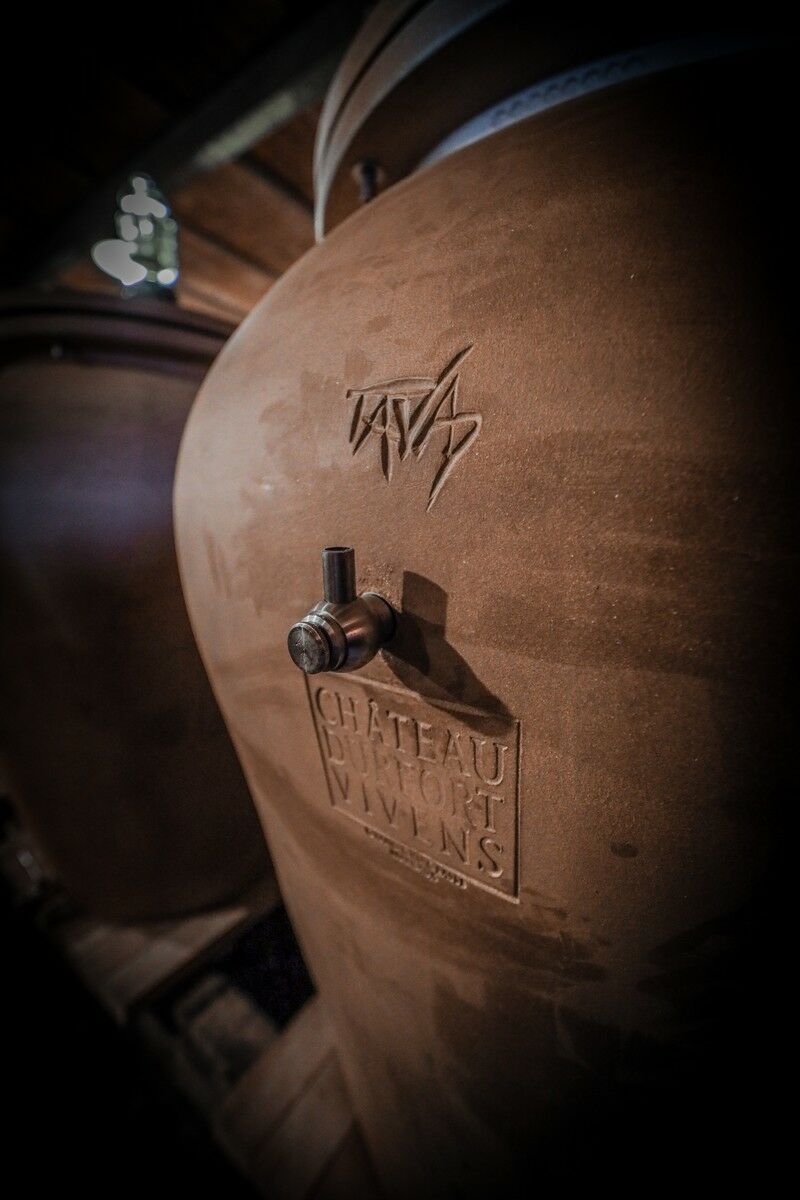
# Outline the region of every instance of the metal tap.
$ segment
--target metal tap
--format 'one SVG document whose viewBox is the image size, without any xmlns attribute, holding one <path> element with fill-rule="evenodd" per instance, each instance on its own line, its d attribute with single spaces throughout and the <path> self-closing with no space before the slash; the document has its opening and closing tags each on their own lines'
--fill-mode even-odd
<svg viewBox="0 0 800 1200">
<path fill-rule="evenodd" d="M 313 674 L 325 671 L 354 671 L 368 663 L 395 632 L 395 614 L 389 603 L 375 592 L 356 594 L 354 549 L 347 547 L 336 546 L 323 549 L 322 558 L 324 600 L 316 604 L 302 620 L 293 625 L 288 634 L 288 647 L 292 660 L 304 673 Z"/>
</svg>

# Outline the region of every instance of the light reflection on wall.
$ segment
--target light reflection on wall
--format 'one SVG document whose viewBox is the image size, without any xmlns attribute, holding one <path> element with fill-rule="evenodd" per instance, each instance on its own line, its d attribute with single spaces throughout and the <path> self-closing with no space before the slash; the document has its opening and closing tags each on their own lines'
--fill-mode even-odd
<svg viewBox="0 0 800 1200">
<path fill-rule="evenodd" d="M 178 227 L 167 201 L 151 178 L 143 174 L 136 174 L 130 178 L 118 195 L 118 207 L 114 217 L 118 237 L 99 241 L 91 248 L 92 259 L 103 272 L 120 281 L 125 295 L 157 294 L 171 296 L 179 278 L 178 251 Z"/>
</svg>

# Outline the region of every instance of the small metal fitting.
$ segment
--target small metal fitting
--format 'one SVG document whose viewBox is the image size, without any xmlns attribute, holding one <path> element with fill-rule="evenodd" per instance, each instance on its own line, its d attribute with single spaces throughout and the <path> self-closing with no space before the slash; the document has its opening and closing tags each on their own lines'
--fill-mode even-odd
<svg viewBox="0 0 800 1200">
<path fill-rule="evenodd" d="M 348 547 L 327 547 L 322 552 L 324 600 L 315 605 L 305 617 L 290 629 L 287 640 L 290 655 L 294 663 L 308 675 L 326 671 L 354 671 L 368 663 L 395 632 L 395 614 L 389 603 L 376 593 L 356 594 L 354 549 Z"/>
</svg>

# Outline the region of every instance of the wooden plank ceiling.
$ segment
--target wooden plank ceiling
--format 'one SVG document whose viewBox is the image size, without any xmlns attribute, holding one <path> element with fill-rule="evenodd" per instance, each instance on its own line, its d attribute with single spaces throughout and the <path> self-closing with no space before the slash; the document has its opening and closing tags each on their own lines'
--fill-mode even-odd
<svg viewBox="0 0 800 1200">
<path fill-rule="evenodd" d="M 177 298 L 182 307 L 238 323 L 284 271 L 313 244 L 312 198 L 313 193 L 311 173 L 314 135 L 320 107 L 315 105 L 254 145 L 241 159 L 196 176 L 169 197 L 180 225 L 181 276 Z M 119 290 L 113 280 L 99 272 L 87 254 L 58 274 L 58 283 L 69 288 L 115 294 Z M 113 216 L 109 213 L 109 234 Z"/>
<path fill-rule="evenodd" d="M 224 10 L 215 2 L 163 7 L 146 19 L 143 39 L 126 37 L 70 10 L 70 24 L 30 34 L 36 50 L 37 75 L 15 82 L 14 102 L 18 113 L 4 147 L 5 171 L 0 172 L 0 286 L 15 286 L 26 279 L 26 263 L 94 193 L 145 148 L 193 113 L 203 102 L 304 22 L 324 17 L 324 5 L 307 0 L 227 0 Z M 237 323 L 285 269 L 312 245 L 312 152 L 320 104 L 315 104 L 255 143 L 243 155 L 173 187 L 157 178 L 172 204 L 180 226 L 181 277 L 177 300 L 183 306 Z M 96 268 L 89 257 L 90 241 L 81 254 L 44 277 L 45 284 L 115 294 L 118 286 Z M 106 236 L 113 236 L 113 209 L 109 210 Z M 8 113 L 12 100 L 0 95 Z"/>
</svg>

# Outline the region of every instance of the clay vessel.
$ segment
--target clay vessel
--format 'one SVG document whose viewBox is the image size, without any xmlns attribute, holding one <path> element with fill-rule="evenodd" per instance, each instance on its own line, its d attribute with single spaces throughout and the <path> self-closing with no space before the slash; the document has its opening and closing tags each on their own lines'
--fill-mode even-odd
<svg viewBox="0 0 800 1200">
<path fill-rule="evenodd" d="M 182 312 L 169 303 L 72 296 L 8 297 L 0 308 L 0 399 L 2 627 L 2 741 L 15 799 L 51 867 L 76 899 L 95 913 L 113 917 L 163 916 L 209 907 L 234 897 L 270 867 L 256 815 L 193 639 L 181 592 L 172 529 L 172 485 L 179 440 L 198 385 L 230 331 L 217 323 Z"/>
<path fill-rule="evenodd" d="M 480 139 L 393 185 L 338 226 L 279 282 L 234 336 L 205 382 L 188 424 L 177 473 L 176 516 L 182 574 L 195 631 L 259 810 L 293 922 L 336 1027 L 347 1084 L 384 1187 L 390 1196 L 530 1195 L 533 1182 L 610 1183 L 645 1164 L 663 1179 L 714 1176 L 734 1139 L 754 1136 L 751 1072 L 760 1062 L 772 928 L 776 805 L 785 790 L 795 593 L 794 482 L 783 256 L 792 225 L 773 167 L 781 153 L 786 74 L 768 51 L 682 66 L 567 102 Z M 286 632 L 320 597 L 320 549 L 353 546 L 360 590 L 388 598 L 399 617 L 397 638 L 359 672 L 303 675 L 286 654 Z"/>
</svg>

